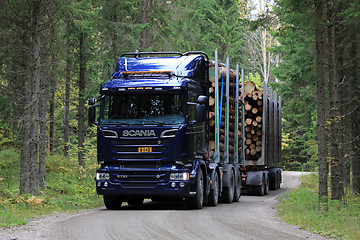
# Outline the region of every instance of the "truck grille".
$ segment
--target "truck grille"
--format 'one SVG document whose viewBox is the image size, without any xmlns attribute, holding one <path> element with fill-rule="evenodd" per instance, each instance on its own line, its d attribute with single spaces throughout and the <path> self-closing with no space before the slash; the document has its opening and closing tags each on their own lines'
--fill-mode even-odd
<svg viewBox="0 0 360 240">
<path fill-rule="evenodd" d="M 112 177 L 114 182 L 120 182 L 123 187 L 128 188 L 140 188 L 138 187 L 146 188 L 157 187 L 155 186 L 159 183 L 164 183 L 168 182 L 168 178 L 166 174 L 158 171 L 149 172 L 147 171 L 146 173 L 133 171 L 129 172 L 125 171 L 123 172 L 119 172 L 115 173 Z"/>
<path fill-rule="evenodd" d="M 112 155 L 114 160 L 115 160 L 125 167 L 127 167 L 127 163 L 128 164 L 133 166 L 136 165 L 140 167 L 144 167 L 148 164 L 150 168 L 151 167 L 157 166 L 159 162 L 169 158 L 169 150 L 172 139 L 165 139 L 161 140 L 155 139 L 128 139 L 124 140 L 118 140 L 112 142 Z M 139 147 L 151 147 L 152 151 L 150 152 L 138 152 Z"/>
</svg>

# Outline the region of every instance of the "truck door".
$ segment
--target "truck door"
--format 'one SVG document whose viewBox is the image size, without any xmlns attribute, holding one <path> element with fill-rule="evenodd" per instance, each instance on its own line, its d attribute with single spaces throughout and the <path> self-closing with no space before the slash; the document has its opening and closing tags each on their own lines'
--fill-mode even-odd
<svg viewBox="0 0 360 240">
<path fill-rule="evenodd" d="M 197 155 L 202 155 L 206 153 L 207 153 L 207 148 L 205 142 L 206 139 L 205 122 L 197 122 L 195 119 L 195 113 L 197 101 L 197 99 L 200 94 L 195 92 L 196 91 L 189 91 L 188 94 L 188 105 L 187 103 L 188 109 L 187 113 L 188 123 L 188 128 L 187 133 L 190 145 L 189 146 L 189 153 L 194 153 L 194 157 Z"/>
</svg>

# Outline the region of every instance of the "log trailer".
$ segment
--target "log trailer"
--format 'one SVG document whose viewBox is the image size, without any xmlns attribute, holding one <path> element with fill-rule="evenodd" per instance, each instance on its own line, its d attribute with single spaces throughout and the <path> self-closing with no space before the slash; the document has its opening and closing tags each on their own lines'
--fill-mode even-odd
<svg viewBox="0 0 360 240">
<path fill-rule="evenodd" d="M 96 189 L 98 194 L 102 195 L 106 209 L 119 209 L 124 201 L 133 206 L 140 206 L 146 198 L 158 200 L 184 199 L 191 209 L 200 209 L 205 204 L 209 206 L 216 206 L 220 200 L 227 203 L 239 201 L 242 189 L 253 190 L 259 195 L 267 194 L 269 189 L 277 189 L 281 184 L 281 168 L 272 167 L 280 162 L 281 156 L 280 140 L 281 134 L 281 103 L 266 87 L 263 93 L 256 88 L 251 91 L 244 92 L 244 83 L 240 84 L 238 63 L 236 71 L 229 69 L 229 57 L 227 57 L 226 66 L 219 64 L 216 50 L 214 62 L 210 61 L 204 52 L 139 52 L 123 54 L 117 61 L 116 68 L 111 80 L 107 81 L 100 89 L 100 97 L 89 99 L 89 123 L 97 125 L 97 158 L 100 166 L 96 173 Z M 262 95 L 263 103 L 256 114 L 245 112 L 246 104 L 255 104 L 252 100 L 256 94 Z M 255 118 L 254 123 L 259 114 L 263 117 L 256 127 L 261 127 L 261 134 L 253 140 L 251 135 L 256 135 L 259 130 L 245 125 L 245 120 Z M 252 142 L 247 145 L 248 136 Z"/>
</svg>

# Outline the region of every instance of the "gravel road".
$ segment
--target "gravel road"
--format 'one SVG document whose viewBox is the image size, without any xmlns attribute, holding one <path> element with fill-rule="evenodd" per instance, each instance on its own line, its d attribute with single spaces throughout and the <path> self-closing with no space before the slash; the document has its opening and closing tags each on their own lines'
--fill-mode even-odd
<svg viewBox="0 0 360 240">
<path fill-rule="evenodd" d="M 107 239 L 184 239 L 247 239 L 284 239 L 288 240 L 297 239 L 326 239 L 318 235 L 313 234 L 282 222 L 276 215 L 277 198 L 285 192 L 299 184 L 299 176 L 304 173 L 294 172 L 283 172 L 283 182 L 280 189 L 276 191 L 271 191 L 269 195 L 261 197 L 253 196 L 242 196 L 239 203 L 225 204 L 220 204 L 216 207 L 205 207 L 200 210 L 187 210 L 185 204 L 181 203 L 145 202 L 139 210 L 125 205 L 121 211 L 113 211 L 107 210 L 103 207 L 79 212 L 75 214 L 57 214 L 31 221 L 26 225 L 0 231 L 0 239 L 8 240 L 39 239 L 64 240 L 94 239 L 98 240 Z"/>
</svg>

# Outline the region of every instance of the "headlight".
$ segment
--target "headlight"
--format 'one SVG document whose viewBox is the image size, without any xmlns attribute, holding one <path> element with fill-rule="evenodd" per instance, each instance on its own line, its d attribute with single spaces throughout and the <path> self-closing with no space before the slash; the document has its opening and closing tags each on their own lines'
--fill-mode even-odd
<svg viewBox="0 0 360 240">
<path fill-rule="evenodd" d="M 189 180 L 189 173 L 171 173 L 170 176 L 170 180 L 175 181 L 180 181 Z"/>
<path fill-rule="evenodd" d="M 100 181 L 103 180 L 110 180 L 110 177 L 109 173 L 96 173 L 96 180 Z"/>
</svg>

